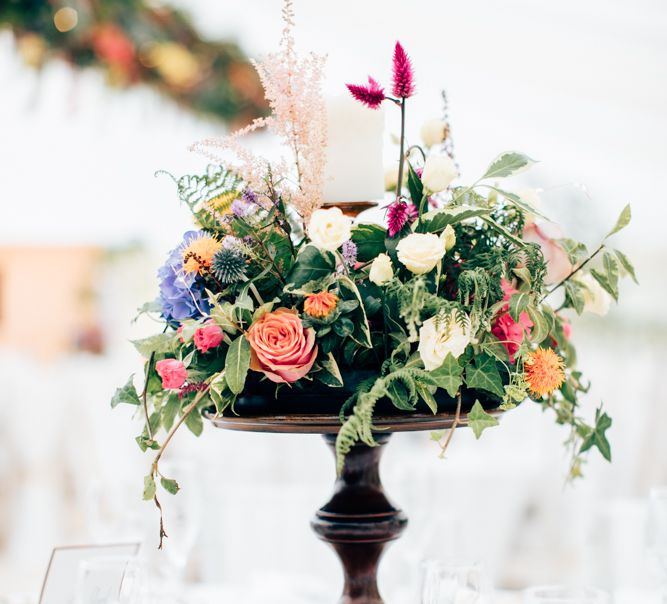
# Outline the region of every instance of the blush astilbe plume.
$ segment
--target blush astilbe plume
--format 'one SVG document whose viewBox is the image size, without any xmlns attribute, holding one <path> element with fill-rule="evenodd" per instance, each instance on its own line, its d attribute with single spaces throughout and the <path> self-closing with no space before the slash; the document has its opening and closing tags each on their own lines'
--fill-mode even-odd
<svg viewBox="0 0 667 604">
<path fill-rule="evenodd" d="M 292 0 L 285 0 L 283 10 L 284 27 L 279 52 L 269 54 L 263 61 L 254 63 L 265 91 L 265 95 L 271 108 L 271 115 L 254 121 L 251 125 L 227 137 L 220 139 L 208 139 L 194 144 L 191 148 L 217 163 L 223 163 L 224 159 L 211 151 L 212 146 L 232 154 L 235 161 L 234 169 L 245 181 L 249 188 L 258 194 L 260 206 L 269 207 L 266 177 L 268 162 L 242 146 L 239 139 L 245 135 L 264 127 L 281 139 L 292 155 L 292 167 L 284 160 L 270 166 L 274 192 L 289 200 L 298 213 L 306 220 L 315 209 L 322 205 L 327 142 L 326 110 L 322 89 L 323 71 L 326 58 L 313 53 L 303 56 L 297 54 L 293 35 L 294 17 Z"/>
<path fill-rule="evenodd" d="M 354 98 L 372 109 L 377 109 L 385 99 L 384 89 L 379 84 L 376 80 L 369 76 L 368 79 L 368 85 L 364 86 L 363 85 L 345 84 Z"/>
<path fill-rule="evenodd" d="M 393 87 L 392 91 L 394 95 L 399 98 L 407 98 L 413 95 L 415 91 L 414 78 L 414 73 L 411 61 L 400 42 L 397 41 L 395 46 L 393 60 Z"/>
</svg>

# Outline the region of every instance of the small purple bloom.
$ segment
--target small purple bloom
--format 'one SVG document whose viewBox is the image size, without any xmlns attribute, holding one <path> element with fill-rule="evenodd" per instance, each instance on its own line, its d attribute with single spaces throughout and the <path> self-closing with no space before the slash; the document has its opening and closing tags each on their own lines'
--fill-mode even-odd
<svg viewBox="0 0 667 604">
<path fill-rule="evenodd" d="M 347 265 L 351 267 L 356 263 L 357 259 L 357 247 L 355 243 L 351 240 L 346 240 L 342 245 L 342 255 Z"/>
</svg>

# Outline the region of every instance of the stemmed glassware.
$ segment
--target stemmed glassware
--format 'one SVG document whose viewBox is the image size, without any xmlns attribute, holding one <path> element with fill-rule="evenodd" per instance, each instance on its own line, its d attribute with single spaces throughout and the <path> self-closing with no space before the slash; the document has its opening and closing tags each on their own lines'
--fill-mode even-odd
<svg viewBox="0 0 667 604">
<path fill-rule="evenodd" d="M 653 559 L 661 571 L 663 583 L 662 588 L 662 600 L 663 604 L 667 604 L 667 487 L 654 488 L 650 491 L 647 522 L 647 548 L 649 556 Z"/>
<path fill-rule="evenodd" d="M 136 557 L 117 556 L 103 557 L 102 556 L 80 562 L 75 590 L 74 604 L 139 604 L 141 601 L 143 585 L 143 572 Z"/>
<path fill-rule="evenodd" d="M 437 560 L 426 560 L 422 564 L 421 604 L 477 604 L 481 602 L 482 586 L 482 568 L 480 564 L 462 564 Z"/>
</svg>

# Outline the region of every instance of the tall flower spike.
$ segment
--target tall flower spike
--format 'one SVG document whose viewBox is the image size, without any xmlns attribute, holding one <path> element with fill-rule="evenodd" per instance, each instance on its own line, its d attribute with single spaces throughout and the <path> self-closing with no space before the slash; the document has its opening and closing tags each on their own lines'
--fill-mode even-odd
<svg viewBox="0 0 667 604">
<path fill-rule="evenodd" d="M 387 210 L 388 232 L 389 237 L 394 237 L 409 223 L 413 222 L 418 216 L 418 211 L 414 204 L 409 204 L 401 200 L 397 200 L 390 205 Z"/>
<path fill-rule="evenodd" d="M 397 41 L 395 47 L 393 61 L 393 95 L 399 98 L 406 98 L 412 96 L 415 92 L 413 68 L 410 59 L 401 44 Z"/>
<path fill-rule="evenodd" d="M 354 98 L 372 109 L 377 109 L 385 99 L 384 89 L 379 84 L 376 80 L 369 76 L 368 79 L 368 85 L 364 86 L 351 84 L 346 85 L 348 89 Z"/>
</svg>

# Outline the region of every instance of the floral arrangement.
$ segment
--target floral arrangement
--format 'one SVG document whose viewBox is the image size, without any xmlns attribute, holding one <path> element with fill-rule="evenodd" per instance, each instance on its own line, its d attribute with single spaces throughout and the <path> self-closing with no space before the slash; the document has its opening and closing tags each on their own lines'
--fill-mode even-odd
<svg viewBox="0 0 667 604">
<path fill-rule="evenodd" d="M 239 47 L 233 43 L 205 40 L 182 11 L 142 0 L 109 0 L 99 3 L 76 0 L 45 2 L 38 0 L 14 0 L 0 3 L 0 29 L 7 26 L 15 35 L 17 52 L 27 65 L 40 68 L 53 58 L 59 58 L 78 68 L 95 67 L 104 72 L 109 83 L 118 87 L 126 87 L 141 83 L 151 85 L 180 104 L 196 111 L 236 123 L 245 124 L 266 111 L 261 85 L 254 69 Z"/>
<path fill-rule="evenodd" d="M 295 397 L 319 384 L 334 393 L 349 388 L 349 377 L 365 372 L 340 409 L 341 426 L 336 445 L 339 472 L 351 447 L 359 441 L 373 447 L 373 415 L 380 403 L 393 405 L 396 413 L 450 411 L 458 424 L 463 413 L 476 436 L 498 423 L 493 409 L 508 410 L 528 400 L 553 412 L 557 423 L 568 427 L 572 477 L 581 474 L 582 456 L 594 447 L 608 460 L 612 459 L 606 432 L 612 421 L 600 406 L 590 422 L 580 407 L 580 395 L 587 391 L 570 338 L 570 317 L 588 311 L 603 315 L 618 294 L 619 277 L 635 273 L 625 254 L 609 247 L 609 238 L 630 223 L 630 207 L 625 208 L 603 242 L 592 252 L 575 240 L 547 236 L 549 224 L 528 197 L 508 191 L 501 183 L 531 166 L 533 160 L 518 152 L 501 153 L 472 185 L 460 185 L 456 163 L 441 147 L 447 136 L 446 123 L 430 121 L 425 129 L 427 145 L 405 148 L 404 127 L 401 133 L 398 184 L 383 225 L 357 222 L 336 207 L 323 207 L 321 197 L 323 154 L 326 138 L 320 89 L 322 58 L 297 56 L 293 45 L 291 3 L 287 1 L 281 51 L 257 66 L 273 113 L 226 139 L 204 141 L 194 146 L 216 162 L 205 174 L 177 178 L 179 198 L 191 209 L 198 228 L 185 234 L 159 271 L 159 298 L 141 310 L 158 314 L 164 325 L 163 332 L 134 343 L 146 360 L 144 388 L 138 393 L 132 378 L 114 394 L 112 404 L 136 404 L 145 422 L 137 444 L 157 452 L 144 483 L 144 498 L 157 504 L 156 483 L 172 494 L 179 489 L 175 481 L 160 474 L 159 460 L 177 429 L 184 425 L 198 436 L 203 428 L 202 413 L 235 414 L 235 404 L 261 383 L 274 385 L 276 398 Z M 413 65 L 400 43 L 395 44 L 391 96 L 371 77 L 366 85 L 348 85 L 350 93 L 372 111 L 386 101 L 399 107 L 405 125 L 406 103 L 416 92 Z M 283 139 L 293 158 L 271 164 L 241 147 L 241 135 L 266 126 Z M 432 434 L 444 455 L 454 431 Z M 231 154 L 228 159 L 213 155 L 214 148 Z"/>
</svg>

